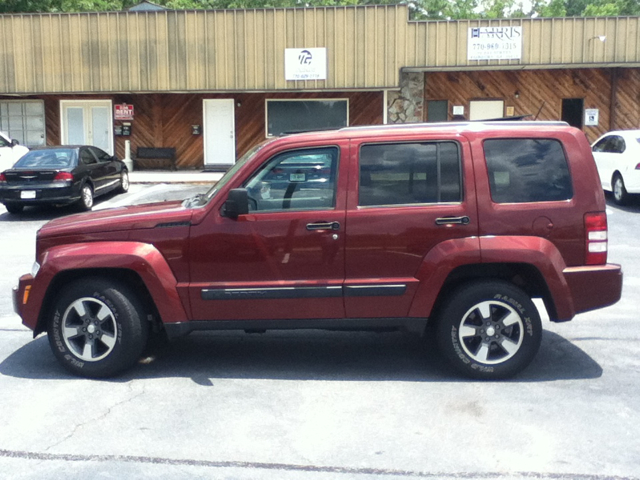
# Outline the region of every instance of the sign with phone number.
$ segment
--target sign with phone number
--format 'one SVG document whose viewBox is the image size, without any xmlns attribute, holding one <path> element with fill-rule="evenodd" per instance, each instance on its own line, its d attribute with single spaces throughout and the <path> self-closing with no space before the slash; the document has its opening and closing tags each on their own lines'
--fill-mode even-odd
<svg viewBox="0 0 640 480">
<path fill-rule="evenodd" d="M 468 60 L 488 60 L 521 59 L 522 55 L 522 26 L 515 27 L 471 27 L 468 31 Z"/>
</svg>

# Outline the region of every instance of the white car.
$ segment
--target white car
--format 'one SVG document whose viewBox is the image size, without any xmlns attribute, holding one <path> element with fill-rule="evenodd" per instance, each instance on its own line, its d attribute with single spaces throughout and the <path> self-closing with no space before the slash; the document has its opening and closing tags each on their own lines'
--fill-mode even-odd
<svg viewBox="0 0 640 480">
<path fill-rule="evenodd" d="M 11 168 L 23 155 L 30 150 L 26 147 L 18 144 L 17 140 L 12 140 L 2 132 L 0 132 L 0 172 Z"/>
<path fill-rule="evenodd" d="M 602 186 L 605 191 L 612 191 L 615 204 L 624 205 L 629 201 L 632 194 L 640 194 L 640 130 L 610 131 L 592 144 L 592 149 Z"/>
</svg>

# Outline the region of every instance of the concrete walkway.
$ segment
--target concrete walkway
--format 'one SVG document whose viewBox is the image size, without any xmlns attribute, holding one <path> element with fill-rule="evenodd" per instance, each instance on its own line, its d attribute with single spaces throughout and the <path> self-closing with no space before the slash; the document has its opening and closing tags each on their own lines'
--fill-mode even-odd
<svg viewBox="0 0 640 480">
<path fill-rule="evenodd" d="M 144 170 L 135 170 L 129 173 L 130 183 L 139 184 L 179 183 L 204 184 L 215 184 L 222 176 L 224 172 L 206 172 L 190 170 L 176 171 Z"/>
</svg>

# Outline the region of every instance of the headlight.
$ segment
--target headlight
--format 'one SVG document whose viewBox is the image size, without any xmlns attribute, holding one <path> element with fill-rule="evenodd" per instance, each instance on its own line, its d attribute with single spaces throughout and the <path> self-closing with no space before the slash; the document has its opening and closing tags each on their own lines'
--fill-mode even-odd
<svg viewBox="0 0 640 480">
<path fill-rule="evenodd" d="M 37 274 L 40 268 L 40 265 L 36 260 L 33 264 L 31 272 L 32 277 L 36 277 Z"/>
</svg>

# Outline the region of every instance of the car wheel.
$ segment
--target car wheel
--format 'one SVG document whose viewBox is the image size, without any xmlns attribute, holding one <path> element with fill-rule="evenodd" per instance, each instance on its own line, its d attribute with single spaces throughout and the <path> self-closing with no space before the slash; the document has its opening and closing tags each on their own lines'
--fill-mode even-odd
<svg viewBox="0 0 640 480">
<path fill-rule="evenodd" d="M 629 195 L 626 190 L 623 179 L 620 174 L 616 174 L 613 179 L 612 182 L 613 187 L 612 188 L 613 198 L 615 203 L 622 206 L 627 204 L 629 200 Z"/>
<path fill-rule="evenodd" d="M 93 188 L 88 184 L 84 184 L 81 188 L 81 197 L 79 202 L 79 206 L 82 211 L 90 211 L 94 203 Z"/>
<path fill-rule="evenodd" d="M 436 335 L 439 347 L 454 367 L 464 374 L 473 378 L 490 380 L 510 377 L 521 371 L 531 362 L 538 350 L 541 342 L 542 328 L 538 311 L 529 297 L 521 290 L 510 283 L 499 281 L 486 281 L 466 285 L 454 292 L 447 300 L 437 315 Z"/>
<path fill-rule="evenodd" d="M 24 205 L 19 203 L 6 203 L 5 206 L 7 210 L 10 214 L 18 214 L 22 212 L 24 208 Z"/>
<path fill-rule="evenodd" d="M 118 193 L 124 193 L 128 192 L 130 184 L 128 172 L 127 170 L 122 170 L 120 182 L 120 185 L 118 189 Z"/>
<path fill-rule="evenodd" d="M 135 364 L 145 347 L 148 335 L 148 324 L 144 318 L 143 310 L 134 294 L 124 286 L 100 278 L 85 278 L 69 285 L 62 291 L 54 305 L 48 325 L 48 334 L 49 342 L 54 354 L 66 369 L 79 376 L 95 378 L 109 377 L 119 373 Z"/>
</svg>

